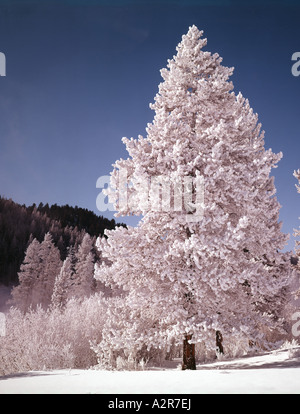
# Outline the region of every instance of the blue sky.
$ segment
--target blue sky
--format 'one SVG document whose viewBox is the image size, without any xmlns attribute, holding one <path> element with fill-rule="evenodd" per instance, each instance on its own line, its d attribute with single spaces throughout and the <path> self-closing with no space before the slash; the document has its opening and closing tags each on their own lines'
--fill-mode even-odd
<svg viewBox="0 0 300 414">
<path fill-rule="evenodd" d="M 95 187 L 98 176 L 108 175 L 115 160 L 128 157 L 121 139 L 124 136 L 137 138 L 138 134 L 145 135 L 146 124 L 153 120 L 154 113 L 149 106 L 157 92 L 161 79 L 159 71 L 175 53 L 176 46 L 191 25 L 195 24 L 208 39 L 207 50 L 221 54 L 224 65 L 236 67 L 232 78 L 236 93 L 242 92 L 258 115 L 266 134 L 266 146 L 276 152 L 282 151 L 284 156 L 274 173 L 278 199 L 282 206 L 280 218 L 283 222 L 283 232 L 290 233 L 299 226 L 300 196 L 296 192 L 293 170 L 300 168 L 300 78 L 292 75 L 292 54 L 300 50 L 299 20 L 300 16 L 300 1 L 175 1 L 68 0 L 10 1 L 0 0 L 0 51 L 6 55 L 6 77 L 0 77 L 0 194 L 22 204 L 41 203 L 78 205 L 110 218 L 114 213 L 96 211 L 96 199 L 100 190 Z M 138 220 L 122 218 L 123 223 L 135 224 Z M 293 249 L 294 241 L 292 236 L 288 248 Z"/>
</svg>

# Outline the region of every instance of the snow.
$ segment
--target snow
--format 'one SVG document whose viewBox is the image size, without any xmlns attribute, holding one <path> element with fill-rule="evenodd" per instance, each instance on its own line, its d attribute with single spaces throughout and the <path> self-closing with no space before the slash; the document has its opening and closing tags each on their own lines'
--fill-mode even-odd
<svg viewBox="0 0 300 414">
<path fill-rule="evenodd" d="M 286 349 L 255 356 L 238 358 L 233 360 L 226 360 L 198 365 L 196 371 L 181 371 L 176 366 L 179 361 L 173 361 L 173 367 L 163 368 L 153 368 L 143 371 L 123 371 L 79 370 L 75 369 L 67 370 L 41 371 L 22 373 L 0 377 L 0 394 L 91 394 L 205 394 L 216 393 L 225 394 L 229 393 L 240 394 L 274 394 L 283 393 L 296 394 L 300 393 L 300 347 L 292 350 Z"/>
</svg>

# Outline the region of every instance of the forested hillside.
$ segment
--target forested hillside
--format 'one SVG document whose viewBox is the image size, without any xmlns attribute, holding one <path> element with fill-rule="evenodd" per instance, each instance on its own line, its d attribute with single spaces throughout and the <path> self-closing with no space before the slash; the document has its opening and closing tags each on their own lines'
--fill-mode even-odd
<svg viewBox="0 0 300 414">
<path fill-rule="evenodd" d="M 28 245 L 35 237 L 41 243 L 47 231 L 51 233 L 55 244 L 59 249 L 63 261 L 66 256 L 68 248 L 80 244 L 86 232 L 92 236 L 96 236 L 103 235 L 105 229 L 112 229 L 119 225 L 115 221 L 97 215 L 89 210 L 77 207 L 72 207 L 68 205 L 62 206 L 43 204 L 29 206 L 21 205 L 9 199 L 4 198 L 0 196 L 0 283 L 9 284 L 16 284 L 18 280 L 17 273 L 24 258 L 25 252 Z"/>
</svg>

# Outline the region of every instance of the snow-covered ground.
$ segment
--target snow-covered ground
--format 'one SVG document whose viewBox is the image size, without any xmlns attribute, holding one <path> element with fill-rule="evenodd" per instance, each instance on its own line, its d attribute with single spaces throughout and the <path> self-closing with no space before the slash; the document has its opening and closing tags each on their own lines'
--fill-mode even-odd
<svg viewBox="0 0 300 414">
<path fill-rule="evenodd" d="M 217 361 L 209 364 L 198 365 L 196 371 L 182 371 L 176 368 L 177 362 L 175 361 L 172 367 L 130 372 L 126 371 L 73 370 L 64 370 L 29 372 L 0 377 L 0 394 L 34 393 L 71 394 L 75 393 L 85 394 L 89 393 L 104 394 L 193 394 L 212 393 L 266 393 L 270 394 L 277 393 L 300 393 L 300 347 L 292 350 L 286 349 L 257 356 L 239 358 L 232 360 Z"/>
</svg>

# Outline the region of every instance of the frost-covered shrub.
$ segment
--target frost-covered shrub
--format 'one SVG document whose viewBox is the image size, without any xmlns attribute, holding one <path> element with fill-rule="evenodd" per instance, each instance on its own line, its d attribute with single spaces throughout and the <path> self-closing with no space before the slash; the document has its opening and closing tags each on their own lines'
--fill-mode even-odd
<svg viewBox="0 0 300 414">
<path fill-rule="evenodd" d="M 127 358 L 120 356 L 119 355 L 116 359 L 116 369 L 119 370 L 127 370 L 131 371 L 133 370 L 137 371 L 145 369 L 147 365 L 147 361 L 143 359 L 142 359 L 138 361 L 131 355 L 130 354 Z"/>
<path fill-rule="evenodd" d="M 82 301 L 74 299 L 69 301 L 64 309 L 56 307 L 46 310 L 39 307 L 35 310 L 30 310 L 25 314 L 15 308 L 11 308 L 6 317 L 6 335 L 0 338 L 0 375 L 4 375 L 17 372 L 35 370 L 74 368 L 88 368 L 97 362 L 96 356 L 90 346 L 90 341 L 100 342 L 103 328 L 106 317 L 106 301 L 100 293 Z"/>
<path fill-rule="evenodd" d="M 163 366 L 165 360 L 166 354 L 165 350 L 163 350 L 152 348 L 149 350 L 145 347 L 138 349 L 136 347 L 112 348 L 112 345 L 104 341 L 97 344 L 95 343 L 91 346 L 97 356 L 97 362 L 96 369 L 115 370 L 145 370 L 151 363 L 151 366 Z"/>
<path fill-rule="evenodd" d="M 208 347 L 204 341 L 198 342 L 200 343 L 195 344 L 195 356 L 197 363 L 202 363 L 209 362 L 215 359 L 216 358 L 216 354 L 215 345 L 212 349 L 212 347 Z"/>
<path fill-rule="evenodd" d="M 240 332 L 236 332 L 236 334 L 234 333 L 226 335 L 222 342 L 224 353 L 220 354 L 217 349 L 215 341 L 202 341 L 195 345 L 195 354 L 197 363 L 203 363 L 210 362 L 216 359 L 228 359 L 242 356 L 248 354 L 251 350 L 250 342 L 246 335 L 244 335 Z"/>
<path fill-rule="evenodd" d="M 148 342 L 146 336 L 149 329 L 156 322 L 151 318 L 147 317 L 139 312 L 135 314 L 128 305 L 128 297 L 113 297 L 107 300 L 107 317 L 103 327 L 101 341 L 92 341 L 92 348 L 97 356 L 98 369 L 118 369 L 139 370 L 146 362 L 152 365 L 162 365 L 167 355 L 170 355 L 171 347 L 163 346 L 160 347 Z"/>
<path fill-rule="evenodd" d="M 74 355 L 74 362 L 73 367 L 82 368 L 86 368 L 96 363 L 96 358 L 95 354 L 90 347 L 90 341 L 100 340 L 101 338 L 103 325 L 106 317 L 105 301 L 102 295 L 95 295 L 82 301 L 75 299 L 70 300 L 62 313 L 62 317 L 64 321 L 65 330 L 64 335 L 66 341 L 71 343 L 71 348 Z"/>
<path fill-rule="evenodd" d="M 288 350 L 288 353 L 289 359 L 298 358 L 300 357 L 300 345 L 298 341 L 294 339 L 290 340 L 292 341 L 286 341 L 278 348 L 277 352 Z"/>
<path fill-rule="evenodd" d="M 65 368 L 73 366 L 74 355 L 71 349 L 71 344 L 62 338 L 63 324 L 58 310 L 55 310 L 50 313 L 38 307 L 35 311 L 31 310 L 24 314 L 16 308 L 12 308 L 6 316 L 6 336 L 0 338 L 0 374 L 3 375 L 11 373 L 32 370 L 36 370 L 60 368 Z"/>
</svg>

